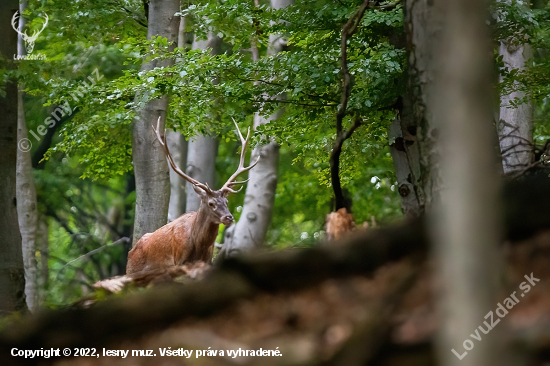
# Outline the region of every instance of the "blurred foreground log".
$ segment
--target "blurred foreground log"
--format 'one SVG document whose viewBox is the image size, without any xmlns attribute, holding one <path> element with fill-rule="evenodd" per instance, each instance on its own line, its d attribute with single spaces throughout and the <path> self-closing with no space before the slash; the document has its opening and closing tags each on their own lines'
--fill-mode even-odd
<svg viewBox="0 0 550 366">
<path fill-rule="evenodd" d="M 43 311 L 8 324 L 0 330 L 0 364 L 35 364 L 35 360 L 11 357 L 10 350 L 14 347 L 21 349 L 95 347 L 99 349 L 115 345 L 120 349 L 151 347 L 180 347 L 184 344 L 197 349 L 212 347 L 245 348 L 247 341 L 250 346 L 281 347 L 298 364 L 312 362 L 311 355 L 318 355 L 317 362 L 329 364 L 354 364 L 347 357 L 362 361 L 378 359 L 389 352 L 406 355 L 418 352 L 421 359 L 432 360 L 430 341 L 437 323 L 430 297 L 431 280 L 425 259 L 429 251 L 423 219 L 375 230 L 356 231 L 338 245 L 320 245 L 314 248 L 264 253 L 228 259 L 212 270 L 203 281 L 154 287 L 144 292 L 115 297 L 99 302 L 88 309 L 76 308 Z M 506 220 L 508 238 L 527 238 L 539 231 L 550 228 L 550 195 L 547 180 L 525 178 L 522 183 L 507 190 Z M 504 248 L 523 259 L 508 276 L 516 281 L 532 271 L 541 278 L 550 278 L 550 249 L 550 237 L 541 241 L 536 250 L 518 252 L 513 245 Z M 522 305 L 526 315 L 536 306 L 541 316 L 534 325 L 545 324 L 544 304 L 550 304 L 550 296 L 545 296 L 548 281 L 542 280 L 540 286 Z M 529 334 L 531 346 L 541 355 L 550 345 L 542 330 Z M 234 364 L 232 360 L 203 358 L 204 364 Z M 419 264 L 423 263 L 422 275 L 414 284 L 410 283 Z M 249 364 L 278 364 L 261 357 Z M 104 357 L 103 364 L 123 361 Z M 295 338 L 298 330 L 303 330 L 307 336 Z M 367 343 L 371 346 L 369 351 L 360 348 Z M 533 263 L 534 252 L 541 261 Z M 75 357 L 64 361 L 79 362 Z M 40 361 L 55 362 L 54 358 Z M 402 310 L 390 311 L 397 306 Z M 404 295 L 404 305 L 399 305 Z"/>
</svg>

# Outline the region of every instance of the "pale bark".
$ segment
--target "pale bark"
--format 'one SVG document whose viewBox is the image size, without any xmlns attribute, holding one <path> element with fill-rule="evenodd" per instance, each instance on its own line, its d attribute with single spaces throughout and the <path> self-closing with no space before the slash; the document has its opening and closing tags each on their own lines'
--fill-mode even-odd
<svg viewBox="0 0 550 366">
<path fill-rule="evenodd" d="M 6 96 L 0 96 L 0 153 L 0 206 L 1 210 L 0 219 L 0 316 L 16 311 L 28 309 L 25 302 L 25 280 L 21 241 L 21 235 L 19 229 L 17 213 L 16 184 L 16 174 L 18 142 L 17 137 L 17 93 L 17 85 L 12 79 L 5 87 Z M 15 0 L 7 0 L 0 2 L 0 49 L 0 56 L 6 59 L 12 59 L 17 52 L 17 37 L 11 26 L 11 19 L 13 15 L 19 8 L 19 2 Z"/>
<path fill-rule="evenodd" d="M 180 216 L 185 213 L 186 199 L 186 180 L 184 179 L 172 170 L 170 170 L 170 182 L 171 186 L 170 193 L 170 198 L 168 214 L 168 222 L 172 222 Z M 174 131 L 167 131 L 167 135 L 166 138 L 168 147 L 172 155 L 174 162 L 180 167 L 185 166 L 187 159 L 187 142 L 181 133 Z"/>
<path fill-rule="evenodd" d="M 503 169 L 505 174 L 524 169 L 532 162 L 533 156 L 533 106 L 531 102 L 520 104 L 517 108 L 511 107 L 510 102 L 517 98 L 521 98 L 525 97 L 525 93 L 517 91 L 500 97 L 500 114 L 498 126 L 498 131 L 500 147 L 502 155 L 502 159 Z M 510 69 L 524 70 L 526 62 L 531 58 L 532 54 L 531 48 L 528 44 L 515 45 L 513 39 L 508 39 L 500 41 L 499 54 L 502 56 L 504 65 Z M 500 0 L 500 2 L 510 3 L 508 0 Z"/>
<path fill-rule="evenodd" d="M 263 244 L 271 221 L 274 204 L 277 182 L 277 170 L 279 155 L 279 146 L 273 141 L 265 145 L 255 148 L 251 155 L 251 161 L 256 161 L 258 154 L 261 158 L 259 162 L 249 173 L 249 181 L 247 185 L 243 207 L 239 222 L 237 222 L 233 233 L 232 240 L 224 245 L 224 255 L 234 255 L 242 251 L 246 251 Z M 282 50 L 286 43 L 283 36 L 271 34 L 269 40 L 267 55 L 274 55 Z M 254 129 L 261 125 L 269 123 L 281 116 L 282 110 L 265 119 L 257 113 L 254 116 Z M 293 4 L 295 0 L 271 0 L 271 8 L 280 9 Z M 258 49 L 254 44 L 252 48 L 254 61 L 258 59 Z"/>
<path fill-rule="evenodd" d="M 35 246 L 35 242 L 37 226 L 37 202 L 36 191 L 34 183 L 30 150 L 30 145 L 28 150 L 19 148 L 17 151 L 17 168 L 16 179 L 17 185 L 16 190 L 18 218 L 19 226 L 22 238 L 22 247 L 25 275 L 25 291 L 27 306 L 32 313 L 37 309 L 38 304 L 37 281 L 37 267 L 35 254 L 36 250 Z M 19 89 L 18 94 L 18 121 L 17 140 L 20 141 L 23 139 L 28 140 L 28 133 L 26 125 L 24 102 L 25 92 Z M 19 34 L 17 47 L 19 56 L 26 54 L 23 38 Z M 19 30 L 23 33 L 26 22 L 24 17 L 20 15 L 19 22 Z M 28 2 L 23 0 L 20 5 L 20 14 L 23 14 Z M 21 84 L 20 89 L 25 88 Z"/>
<path fill-rule="evenodd" d="M 186 181 L 171 169 L 170 170 L 170 182 L 171 186 L 169 207 L 168 214 L 168 222 L 172 222 L 180 216 L 185 213 L 186 199 Z M 185 166 L 187 159 L 187 142 L 181 133 L 176 131 L 167 131 L 166 140 L 171 153 L 176 164 L 181 167 Z M 186 22 L 185 17 L 181 17 L 178 34 L 178 48 L 185 48 L 185 42 L 186 34 L 185 30 L 186 26 Z M 176 59 L 177 63 L 182 60 Z"/>
<path fill-rule="evenodd" d="M 48 263 L 49 257 L 49 232 L 48 217 L 39 214 L 36 239 L 36 247 L 40 254 L 40 265 L 37 278 L 38 292 L 38 305 L 43 306 L 47 296 L 47 290 L 49 279 L 49 267 Z"/>
<path fill-rule="evenodd" d="M 198 135 L 191 138 L 188 143 L 186 173 L 191 177 L 203 183 L 207 183 L 210 187 L 214 188 L 215 161 L 218 153 L 218 139 L 208 136 Z M 195 39 L 192 46 L 193 49 L 211 49 L 211 54 L 216 55 L 221 53 L 221 39 L 211 32 L 206 40 L 199 40 Z M 186 188 L 187 195 L 186 198 L 186 212 L 197 211 L 201 202 L 200 198 L 195 192 L 191 184 L 187 181 Z M 217 79 L 211 82 L 216 83 Z"/>
<path fill-rule="evenodd" d="M 403 133 L 401 127 L 401 121 L 399 116 L 393 120 L 388 131 L 390 150 L 396 175 L 398 192 L 401 197 L 401 206 L 403 214 L 408 217 L 418 217 L 421 213 L 420 205 L 415 191 L 415 187 L 412 183 L 412 179 L 411 172 L 404 144 Z"/>
<path fill-rule="evenodd" d="M 407 40 L 408 62 L 408 77 L 407 90 L 403 97 L 403 109 L 401 115 L 401 125 L 404 142 L 404 148 L 409 164 L 411 182 L 414 187 L 419 205 L 419 211 L 423 212 L 437 197 L 439 189 L 438 161 L 437 152 L 432 148 L 437 136 L 437 130 L 432 127 L 432 114 L 427 102 L 433 81 L 433 65 L 432 54 L 430 49 L 433 41 L 437 38 L 441 24 L 441 19 L 433 1 L 417 0 L 405 0 L 405 17 L 404 21 Z"/>
<path fill-rule="evenodd" d="M 439 130 L 438 145 L 442 180 L 441 203 L 429 217 L 430 229 L 437 256 L 440 273 L 439 284 L 442 326 L 437 342 L 440 365 L 466 365 L 478 366 L 505 365 L 509 358 L 501 341 L 501 334 L 506 334 L 505 324 L 499 325 L 500 329 L 485 337 L 478 329 L 488 312 L 495 309 L 499 300 L 495 297 L 499 274 L 499 250 L 500 228 L 498 200 L 498 176 L 494 150 L 492 144 L 494 134 L 493 123 L 493 93 L 491 85 L 493 81 L 492 46 L 489 29 L 485 24 L 488 2 L 475 0 L 447 0 L 436 5 L 442 7 L 442 20 L 445 27 L 440 42 L 434 49 L 437 61 L 436 88 L 428 100 L 434 115 L 433 126 Z M 471 339 L 471 334 L 477 331 L 484 339 L 480 342 Z M 474 348 L 467 352 L 464 345 L 469 338 Z M 460 355 L 454 355 L 452 348 Z"/>
<path fill-rule="evenodd" d="M 256 166 L 250 170 L 243 207 L 240 218 L 235 228 L 232 239 L 229 243 L 229 247 L 225 248 L 225 253 L 230 256 L 242 251 L 246 251 L 264 244 L 265 239 L 271 220 L 273 209 L 277 184 L 277 170 L 279 155 L 279 146 L 274 142 L 253 149 L 250 160 L 255 162 L 259 153 L 261 158 Z M 276 116 L 271 116 L 268 120 L 256 114 L 254 117 L 254 127 L 267 123 L 276 118 Z"/>
<path fill-rule="evenodd" d="M 157 119 L 161 116 L 160 129 L 164 129 L 165 122 L 168 105 L 167 96 L 148 102 L 134 122 L 132 142 L 134 168 L 136 184 L 136 201 L 133 240 L 133 246 L 144 234 L 153 232 L 162 226 L 166 224 L 170 194 L 170 179 L 168 166 L 163 152 L 155 138 L 151 126 L 156 125 Z M 174 14 L 179 11 L 180 0 L 151 0 L 149 4 L 148 29 L 148 38 L 159 35 L 167 38 L 172 49 L 176 46 L 178 30 L 180 20 Z M 150 70 L 156 67 L 164 67 L 173 65 L 174 60 L 165 60 L 163 61 L 153 61 L 143 65 L 141 70 Z"/>
<path fill-rule="evenodd" d="M 36 252 L 35 244 L 37 225 L 37 197 L 33 177 L 30 151 L 22 151 L 18 148 L 17 155 L 17 186 L 16 190 L 18 218 L 22 241 L 22 251 L 24 263 L 25 275 L 25 291 L 27 306 L 32 313 L 37 309 L 37 267 L 35 254 Z M 27 131 L 24 112 L 23 98 L 25 93 L 19 90 L 18 95 L 18 126 L 17 141 L 27 137 Z"/>
</svg>

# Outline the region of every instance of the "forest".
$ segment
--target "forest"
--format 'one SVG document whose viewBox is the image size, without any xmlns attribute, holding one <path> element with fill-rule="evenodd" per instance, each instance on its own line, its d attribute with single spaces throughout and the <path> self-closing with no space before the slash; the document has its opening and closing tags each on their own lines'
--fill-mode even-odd
<svg viewBox="0 0 550 366">
<path fill-rule="evenodd" d="M 537 0 L 1 0 L 0 15 L 0 365 L 449 365 L 550 366 L 550 1 Z"/>
</svg>

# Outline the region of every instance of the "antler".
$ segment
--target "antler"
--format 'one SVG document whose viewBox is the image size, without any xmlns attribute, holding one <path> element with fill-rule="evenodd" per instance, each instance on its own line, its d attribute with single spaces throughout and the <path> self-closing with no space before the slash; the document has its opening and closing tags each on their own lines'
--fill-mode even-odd
<svg viewBox="0 0 550 366">
<path fill-rule="evenodd" d="M 167 159 L 170 165 L 174 171 L 183 178 L 193 185 L 202 189 L 207 192 L 211 193 L 212 191 L 208 185 L 209 184 L 204 184 L 196 180 L 189 176 L 180 169 L 175 163 L 166 143 L 166 138 L 164 132 L 164 136 L 161 136 L 159 131 L 160 125 L 160 121 L 161 117 L 159 116 L 157 123 L 157 127 L 152 126 L 153 129 Z"/>
<path fill-rule="evenodd" d="M 24 32 L 19 31 L 19 27 L 17 23 L 16 25 L 17 20 L 19 17 L 18 13 L 20 12 L 18 11 L 16 11 L 13 16 L 12 19 L 12 26 L 15 31 L 23 37 L 23 39 L 27 39 L 28 38 L 28 34 L 27 36 L 26 31 Z"/>
<path fill-rule="evenodd" d="M 260 155 L 255 162 L 247 167 L 244 167 L 244 163 L 246 152 L 247 146 L 250 136 L 250 129 L 249 127 L 246 139 L 244 139 L 235 120 L 232 118 L 234 123 L 236 127 L 237 133 L 240 138 L 242 146 L 239 165 L 236 172 L 230 177 L 220 190 L 226 194 L 239 192 L 242 188 L 235 190 L 231 189 L 236 185 L 246 183 L 248 179 L 244 181 L 235 181 L 236 178 L 241 174 L 253 168 L 260 160 Z"/>
</svg>

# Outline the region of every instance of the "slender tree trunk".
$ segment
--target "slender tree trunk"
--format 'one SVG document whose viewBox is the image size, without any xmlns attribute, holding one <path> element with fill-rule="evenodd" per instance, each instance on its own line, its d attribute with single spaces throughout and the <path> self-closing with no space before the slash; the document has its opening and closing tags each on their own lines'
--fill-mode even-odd
<svg viewBox="0 0 550 366">
<path fill-rule="evenodd" d="M 124 217 L 122 229 L 122 235 L 129 238 L 133 237 L 133 226 L 134 209 L 132 201 L 129 199 L 129 195 L 136 190 L 135 178 L 134 174 L 128 173 L 126 176 L 125 199 L 124 202 Z M 132 241 L 124 243 L 124 263 L 123 268 L 126 269 L 128 252 L 132 249 Z"/>
<path fill-rule="evenodd" d="M 505 334 L 506 330 L 494 331 L 480 342 L 471 339 L 470 334 L 480 333 L 478 329 L 484 317 L 499 302 L 495 296 L 500 271 L 498 249 L 500 230 L 498 196 L 499 192 L 497 166 L 493 145 L 493 105 L 492 84 L 493 80 L 492 47 L 489 28 L 485 25 L 488 2 L 476 0 L 446 0 L 434 5 L 442 8 L 442 21 L 445 27 L 435 49 L 436 67 L 437 72 L 434 93 L 428 98 L 430 110 L 434 113 L 434 126 L 439 132 L 436 148 L 440 151 L 440 159 L 443 188 L 441 192 L 441 203 L 430 216 L 431 232 L 436 250 L 441 277 L 437 282 L 441 284 L 440 300 L 443 324 L 441 336 L 437 338 L 439 365 L 465 365 L 480 366 L 505 365 L 508 359 L 499 334 Z"/>
<path fill-rule="evenodd" d="M 35 254 L 36 253 L 35 242 L 37 226 L 37 202 L 36 191 L 34 183 L 30 150 L 30 144 L 28 150 L 20 147 L 17 151 L 17 170 L 16 177 L 17 185 L 16 190 L 18 218 L 20 231 L 22 238 L 22 246 L 25 275 L 25 291 L 27 306 L 32 313 L 37 309 L 38 304 L 37 283 L 37 266 Z M 18 93 L 18 120 L 17 141 L 28 140 L 28 133 L 26 125 L 24 102 L 25 93 L 22 89 L 25 87 L 21 84 Z M 17 47 L 19 56 L 27 53 L 22 38 L 19 34 Z M 19 30 L 23 33 L 26 22 L 24 17 L 20 15 L 19 22 Z M 20 5 L 20 14 L 22 14 L 27 6 L 27 1 L 22 1 Z"/>
<path fill-rule="evenodd" d="M 416 0 L 405 0 L 405 17 L 404 22 L 407 41 L 408 61 L 409 61 L 407 90 L 403 97 L 403 108 L 401 112 L 401 124 L 404 152 L 409 163 L 410 177 L 410 182 L 414 188 L 414 192 L 419 203 L 418 211 L 423 212 L 425 207 L 429 207 L 439 191 L 438 158 L 433 146 L 438 134 L 438 130 L 432 127 L 432 114 L 427 103 L 433 80 L 433 69 L 432 54 L 430 48 L 433 40 L 437 38 L 441 23 L 441 17 L 434 5 L 434 1 Z"/>
<path fill-rule="evenodd" d="M 17 213 L 16 184 L 17 149 L 18 148 L 17 131 L 18 94 L 17 85 L 14 81 L 9 81 L 6 86 L 5 96 L 0 96 L 0 150 L 0 206 L 1 210 L 0 219 L 0 317 L 13 311 L 26 310 L 25 295 L 25 280 L 21 241 L 21 235 L 19 229 Z M 13 15 L 19 8 L 19 2 L 15 0 L 5 0 L 0 3 L 0 51 L 0 56 L 6 59 L 12 59 L 17 52 L 17 35 L 11 26 L 11 19 Z"/>
<path fill-rule="evenodd" d="M 258 154 L 261 156 L 259 163 L 249 172 L 249 180 L 247 185 L 243 208 L 240 218 L 236 225 L 230 245 L 224 252 L 230 256 L 259 246 L 264 243 L 268 228 L 270 224 L 272 215 L 276 189 L 277 185 L 277 170 L 279 155 L 279 146 L 274 142 L 269 143 L 254 149 L 251 155 L 251 161 L 256 161 Z M 272 120 L 276 119 L 280 112 L 278 112 L 266 119 L 258 115 L 254 115 L 254 126 L 255 128 L 262 124 L 268 123 Z"/>
<path fill-rule="evenodd" d="M 171 189 L 168 216 L 168 222 L 173 221 L 183 214 L 185 213 L 186 199 L 186 181 L 171 169 L 170 170 L 170 179 Z M 187 142 L 181 133 L 176 131 L 168 131 L 166 138 L 169 149 L 176 164 L 181 167 L 185 166 L 187 159 Z M 186 26 L 186 18 L 181 16 L 178 35 L 178 48 L 185 48 L 185 44 L 186 34 L 185 30 Z M 183 9 L 183 0 L 181 6 Z M 175 60 L 178 62 L 182 60 Z"/>
<path fill-rule="evenodd" d="M 167 96 L 147 103 L 144 109 L 134 122 L 132 143 L 134 168 L 136 184 L 136 203 L 133 239 L 133 246 L 144 234 L 153 232 L 162 226 L 166 224 L 170 194 L 170 179 L 168 166 L 164 154 L 154 136 L 151 126 L 156 125 L 157 119 L 161 117 L 160 130 L 164 129 L 168 103 Z M 159 35 L 167 38 L 172 49 L 176 46 L 179 23 L 179 18 L 173 15 L 179 11 L 179 0 L 151 0 L 149 4 L 148 27 L 148 38 Z M 173 64 L 174 60 L 165 60 L 163 61 L 153 61 L 143 65 L 141 70 L 150 70 L 156 67 L 165 67 Z"/>
<path fill-rule="evenodd" d="M 499 141 L 502 157 L 502 161 L 504 173 L 509 173 L 523 169 L 531 163 L 533 158 L 533 107 L 532 103 L 521 104 L 516 108 L 510 107 L 510 102 L 517 98 L 523 98 L 526 94 L 522 92 L 514 92 L 508 95 L 501 96 L 500 101 L 500 116 L 498 126 Z M 530 46 L 526 44 L 520 45 L 513 45 L 513 39 L 508 39 L 500 42 L 499 53 L 503 58 L 504 65 L 511 70 L 516 69 L 521 70 L 525 68 L 525 63 L 532 57 L 532 51 Z M 499 0 L 500 2 L 509 3 L 509 0 Z"/>
<path fill-rule="evenodd" d="M 271 222 L 277 184 L 277 169 L 279 157 L 279 146 L 273 141 L 265 145 L 253 149 L 251 156 L 251 161 L 255 161 L 259 153 L 260 162 L 249 172 L 249 181 L 247 185 L 243 207 L 240 219 L 237 223 L 232 236 L 232 240 L 227 243 L 223 253 L 230 256 L 264 244 L 268 228 Z M 270 35 L 270 39 L 267 54 L 268 56 L 276 54 L 282 50 L 286 43 L 280 35 Z M 268 123 L 278 118 L 283 111 L 279 110 L 267 119 L 263 118 L 258 113 L 254 115 L 254 129 L 261 125 Z M 271 0 L 271 8 L 280 9 L 293 4 L 295 0 Z M 259 59 L 259 52 L 256 44 L 252 40 L 252 51 L 255 62 Z"/>
<path fill-rule="evenodd" d="M 399 115 L 391 124 L 388 133 L 390 145 L 390 151 L 392 156 L 398 184 L 398 191 L 401 197 L 401 205 L 403 214 L 408 217 L 418 217 L 421 213 L 421 209 L 412 180 L 411 172 L 404 143 L 405 144 L 401 127 L 401 121 Z"/>
<path fill-rule="evenodd" d="M 171 189 L 168 216 L 168 222 L 173 221 L 185 213 L 186 199 L 186 181 L 180 176 L 172 170 L 170 170 L 170 179 Z M 174 131 L 168 131 L 166 140 L 175 163 L 179 166 L 185 166 L 187 159 L 187 142 L 181 133 Z"/>
<path fill-rule="evenodd" d="M 208 183 L 209 187 L 214 187 L 215 162 L 218 151 L 218 139 L 208 136 L 198 135 L 191 138 L 188 144 L 186 173 L 193 178 L 203 183 Z M 221 53 L 221 39 L 214 34 L 210 33 L 207 40 L 194 40 L 192 49 L 211 49 L 211 54 L 216 55 Z M 186 212 L 197 211 L 200 205 L 200 198 L 195 192 L 191 184 L 187 181 L 186 186 L 187 197 L 186 195 Z M 218 82 L 214 79 L 213 83 Z"/>
<path fill-rule="evenodd" d="M 49 267 L 48 263 L 49 259 L 49 232 L 48 217 L 43 215 L 39 215 L 37 229 L 36 241 L 35 242 L 40 255 L 40 265 L 38 273 L 37 285 L 38 287 L 38 305 L 43 307 L 46 297 L 49 279 Z"/>
<path fill-rule="evenodd" d="M 22 151 L 18 148 L 17 155 L 17 186 L 16 190 L 18 218 L 22 239 L 22 246 L 25 274 L 25 290 L 27 305 L 30 311 L 33 312 L 37 309 L 37 266 L 35 253 L 36 253 L 35 243 L 37 226 L 37 200 L 35 187 L 33 177 L 30 151 Z M 25 120 L 23 97 L 25 93 L 22 91 L 18 91 L 18 141 L 27 137 L 27 130 Z"/>
</svg>

